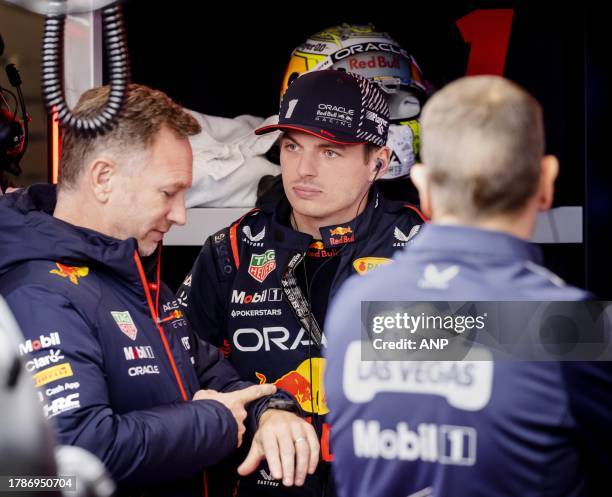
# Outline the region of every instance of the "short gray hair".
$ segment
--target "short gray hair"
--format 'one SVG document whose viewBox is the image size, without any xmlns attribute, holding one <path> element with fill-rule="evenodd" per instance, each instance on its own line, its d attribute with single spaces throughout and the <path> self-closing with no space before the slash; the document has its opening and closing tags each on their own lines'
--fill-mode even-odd
<svg viewBox="0 0 612 497">
<path fill-rule="evenodd" d="M 462 218 L 472 219 L 499 214 L 512 214 L 521 210 L 536 191 L 540 174 L 540 165 L 544 152 L 544 127 L 541 107 L 535 99 L 519 86 L 503 78 L 495 76 L 476 76 L 463 78 L 449 84 L 435 94 L 425 105 L 422 116 L 422 158 L 430 172 L 432 204 L 438 214 L 452 214 Z"/>
</svg>

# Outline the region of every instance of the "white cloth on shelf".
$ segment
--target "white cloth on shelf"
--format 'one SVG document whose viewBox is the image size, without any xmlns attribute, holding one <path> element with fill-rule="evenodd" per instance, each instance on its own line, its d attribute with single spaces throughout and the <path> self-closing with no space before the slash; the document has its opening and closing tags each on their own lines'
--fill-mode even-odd
<svg viewBox="0 0 612 497">
<path fill-rule="evenodd" d="M 223 117 L 206 115 L 186 109 L 197 119 L 202 128 L 202 132 L 190 138 L 193 154 L 193 185 L 186 195 L 186 207 L 251 207 L 255 205 L 257 188 L 260 178 L 265 175 L 276 175 L 280 173 L 280 167 L 266 159 L 264 155 L 274 144 L 281 132 L 273 132 L 259 136 L 253 134 L 256 128 L 277 122 L 279 118 L 275 115 L 265 119 L 248 115 L 242 115 L 232 119 Z"/>
</svg>

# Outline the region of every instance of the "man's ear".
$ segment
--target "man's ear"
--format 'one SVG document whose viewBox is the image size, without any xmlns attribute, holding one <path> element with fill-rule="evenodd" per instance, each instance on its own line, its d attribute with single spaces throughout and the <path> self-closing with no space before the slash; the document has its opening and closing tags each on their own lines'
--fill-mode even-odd
<svg viewBox="0 0 612 497">
<path fill-rule="evenodd" d="M 420 209 L 427 218 L 431 218 L 432 216 L 429 173 L 425 164 L 415 163 L 410 170 L 410 178 L 417 189 L 419 193 Z"/>
<path fill-rule="evenodd" d="M 542 158 L 541 163 L 541 170 L 539 184 L 537 194 L 537 208 L 541 211 L 545 211 L 551 208 L 554 197 L 554 190 L 555 182 L 559 172 L 559 163 L 557 158 L 552 155 L 547 155 Z"/>
<path fill-rule="evenodd" d="M 371 181 L 382 178 L 385 174 L 387 172 L 390 160 L 391 155 L 391 151 L 388 147 L 384 146 L 379 148 L 376 152 L 372 154 L 369 161 L 368 166 L 371 167 L 372 173 Z M 377 164 L 382 164 L 381 166 L 377 168 Z"/>
<path fill-rule="evenodd" d="M 106 158 L 96 158 L 90 165 L 88 169 L 88 177 L 90 187 L 96 199 L 102 203 L 106 203 L 116 182 L 112 181 L 116 179 L 117 171 L 117 165 L 113 160 Z"/>
</svg>

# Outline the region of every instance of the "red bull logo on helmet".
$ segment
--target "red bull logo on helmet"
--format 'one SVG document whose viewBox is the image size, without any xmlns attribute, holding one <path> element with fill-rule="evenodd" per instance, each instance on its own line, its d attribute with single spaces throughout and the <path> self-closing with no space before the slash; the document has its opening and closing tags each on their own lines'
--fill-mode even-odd
<svg viewBox="0 0 612 497">
<path fill-rule="evenodd" d="M 323 377 L 325 365 L 325 359 L 321 358 L 312 358 L 304 361 L 294 370 L 288 372 L 272 383 L 277 387 L 284 390 L 292 395 L 297 401 L 304 412 L 323 415 L 328 413 L 327 399 L 323 381 Z M 256 372 L 256 376 L 261 384 L 267 382 L 266 376 Z M 312 370 L 312 381 L 310 380 L 311 375 Z"/>
<path fill-rule="evenodd" d="M 365 60 L 356 58 L 352 58 L 348 59 L 349 68 L 352 70 L 371 68 L 389 68 L 400 69 L 400 61 L 399 56 L 395 55 L 388 57 L 381 55 L 375 56 L 373 55 Z"/>
</svg>

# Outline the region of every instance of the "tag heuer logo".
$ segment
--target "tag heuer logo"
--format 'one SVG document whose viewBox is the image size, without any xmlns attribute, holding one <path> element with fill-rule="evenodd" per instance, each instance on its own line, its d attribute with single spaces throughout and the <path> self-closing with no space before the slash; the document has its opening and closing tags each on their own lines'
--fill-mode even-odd
<svg viewBox="0 0 612 497">
<path fill-rule="evenodd" d="M 270 273 L 276 269 L 275 252 L 272 248 L 263 254 L 252 254 L 248 272 L 254 279 L 261 283 L 263 282 Z"/>
<path fill-rule="evenodd" d="M 135 325 L 129 312 L 127 311 L 122 312 L 120 311 L 110 311 L 113 318 L 122 332 L 130 338 L 131 340 L 135 340 L 137 335 L 137 329 Z"/>
</svg>

